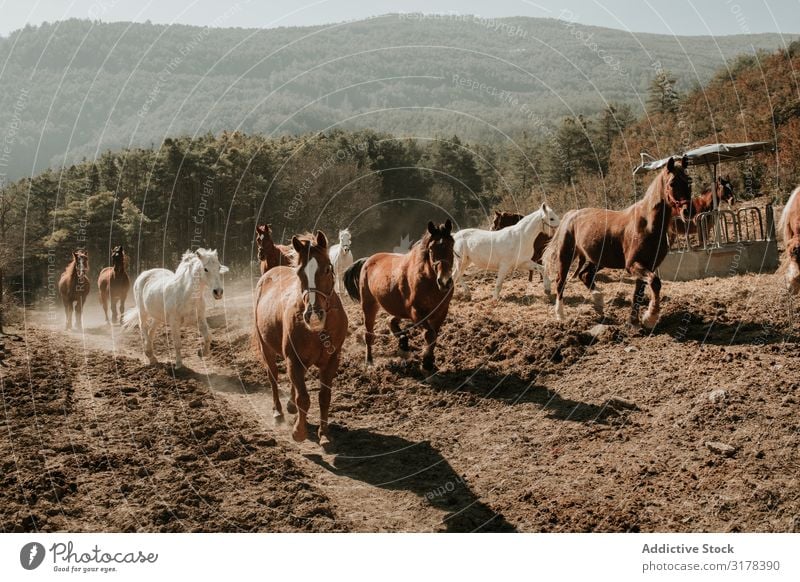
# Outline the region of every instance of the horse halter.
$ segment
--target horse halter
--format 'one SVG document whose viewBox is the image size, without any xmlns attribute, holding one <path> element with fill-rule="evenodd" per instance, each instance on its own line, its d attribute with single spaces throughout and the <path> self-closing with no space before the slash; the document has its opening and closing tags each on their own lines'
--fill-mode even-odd
<svg viewBox="0 0 800 582">
<path fill-rule="evenodd" d="M 323 297 L 325 301 L 324 302 L 324 309 L 321 310 L 325 313 L 339 308 L 336 307 L 331 307 L 331 294 L 334 292 L 328 293 L 323 292 L 315 287 L 310 287 L 307 289 L 302 291 L 302 299 L 304 304 L 306 304 L 308 296 L 313 292 Z"/>
</svg>

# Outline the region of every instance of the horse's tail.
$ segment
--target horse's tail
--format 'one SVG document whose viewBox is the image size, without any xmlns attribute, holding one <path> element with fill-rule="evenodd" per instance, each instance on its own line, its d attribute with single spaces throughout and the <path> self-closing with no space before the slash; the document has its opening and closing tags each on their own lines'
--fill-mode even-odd
<svg viewBox="0 0 800 582">
<path fill-rule="evenodd" d="M 128 331 L 134 329 L 139 323 L 139 307 L 135 307 L 127 310 L 123 313 L 120 319 L 121 326 L 123 330 Z"/>
<path fill-rule="evenodd" d="M 561 258 L 565 246 L 574 246 L 573 224 L 573 219 L 576 211 L 573 210 L 565 214 L 551 239 L 547 245 L 542 256 L 542 263 L 549 277 L 555 280 L 558 275 Z M 574 256 L 574 248 L 568 251 L 570 256 Z"/>
<path fill-rule="evenodd" d="M 354 300 L 360 302 L 360 279 L 362 268 L 368 258 L 361 258 L 353 263 L 344 273 L 344 284 L 349 296 Z"/>
</svg>

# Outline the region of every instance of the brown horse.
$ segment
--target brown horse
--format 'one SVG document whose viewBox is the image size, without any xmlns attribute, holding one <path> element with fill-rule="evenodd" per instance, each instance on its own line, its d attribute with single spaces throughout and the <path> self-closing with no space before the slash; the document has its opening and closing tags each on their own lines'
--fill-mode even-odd
<svg viewBox="0 0 800 582">
<path fill-rule="evenodd" d="M 800 292 L 800 185 L 792 193 L 785 206 L 780 219 L 779 228 L 783 236 L 788 265 L 785 276 L 789 292 L 793 294 Z"/>
<path fill-rule="evenodd" d="M 496 211 L 491 230 L 496 231 L 500 230 L 518 223 L 524 216 L 520 214 L 502 211 Z M 531 260 L 537 263 L 541 264 L 543 254 L 552 237 L 541 231 L 534 240 L 533 253 Z M 532 282 L 533 270 L 529 271 L 529 282 Z"/>
<path fill-rule="evenodd" d="M 545 260 L 556 281 L 556 316 L 560 321 L 564 317 L 562 299 L 570 267 L 577 254 L 578 267 L 575 273 L 592 293 L 595 308 L 601 315 L 603 311 L 603 295 L 595 287 L 595 275 L 602 268 L 624 269 L 636 279 L 630 321 L 632 326 L 639 327 L 639 308 L 644 299 L 645 283 L 649 285 L 652 296 L 641 323 L 651 329 L 659 318 L 659 297 L 661 282 L 656 271 L 668 251 L 667 231 L 674 211 L 679 212 L 691 201 L 691 178 L 685 173 L 686 159 L 679 168 L 671 157 L 667 164 L 654 178 L 642 200 L 622 211 L 593 208 L 586 208 L 569 212 L 564 216 L 547 250 Z"/>
<path fill-rule="evenodd" d="M 699 196 L 692 198 L 691 202 L 680 215 L 673 219 L 670 224 L 670 232 L 676 235 L 686 235 L 687 247 L 689 244 L 689 235 L 698 232 L 698 216 L 703 213 L 713 210 L 713 198 L 711 186 L 707 186 Z M 719 202 L 724 202 L 730 205 L 735 203 L 734 191 L 732 183 L 727 179 L 719 176 L 716 181 L 716 195 Z"/>
<path fill-rule="evenodd" d="M 306 370 L 313 365 L 319 369 L 320 386 L 319 401 L 320 410 L 319 441 L 322 446 L 328 444 L 328 413 L 331 397 L 331 387 L 338 370 L 342 346 L 348 330 L 348 318 L 334 289 L 333 269 L 329 259 L 327 238 L 321 230 L 314 235 L 294 236 L 292 242 L 299 265 L 295 268 L 280 266 L 270 270 L 261 277 L 258 283 L 255 313 L 255 334 L 263 361 L 267 368 L 273 396 L 273 414 L 276 419 L 282 419 L 283 415 L 278 389 L 278 371 L 275 357 L 280 354 L 285 358 L 287 370 L 292 386 L 291 396 L 286 408 L 291 414 L 298 413 L 293 427 L 293 439 L 299 442 L 307 438 L 306 417 L 311 403 L 305 381 Z"/>
<path fill-rule="evenodd" d="M 294 266 L 292 248 L 287 246 L 273 243 L 271 224 L 262 224 L 256 226 L 256 243 L 260 264 L 260 268 L 262 275 L 267 271 L 278 266 Z"/>
<path fill-rule="evenodd" d="M 78 330 L 82 329 L 82 309 L 90 290 L 90 284 L 88 276 L 89 266 L 87 253 L 83 250 L 77 250 L 72 252 L 73 260 L 68 264 L 59 281 L 59 292 L 65 309 L 67 330 L 72 329 L 72 320 L 73 308 L 75 313 L 75 323 Z"/>
<path fill-rule="evenodd" d="M 107 324 L 118 322 L 117 302 L 119 302 L 119 315 L 125 312 L 125 302 L 130 286 L 130 281 L 126 270 L 128 263 L 128 258 L 122 246 L 117 246 L 112 249 L 111 259 L 112 265 L 101 270 L 98 280 L 98 287 L 105 317 Z M 111 304 L 112 322 L 109 321 L 108 312 L 109 299 Z"/>
<path fill-rule="evenodd" d="M 398 338 L 400 351 L 405 354 L 409 350 L 407 333 L 400 326 L 400 320 L 410 319 L 414 325 L 423 327 L 426 346 L 423 353 L 422 368 L 427 372 L 434 371 L 434 350 L 440 327 L 445 321 L 453 294 L 452 271 L 454 259 L 454 240 L 451 235 L 452 225 L 449 219 L 438 227 L 429 221 L 426 234 L 405 254 L 379 253 L 358 261 L 345 272 L 345 285 L 351 298 L 361 302 L 365 322 L 366 361 L 368 366 L 373 364 L 372 348 L 375 338 L 374 329 L 377 313 L 381 307 L 391 315 L 390 327 L 394 336 Z"/>
</svg>

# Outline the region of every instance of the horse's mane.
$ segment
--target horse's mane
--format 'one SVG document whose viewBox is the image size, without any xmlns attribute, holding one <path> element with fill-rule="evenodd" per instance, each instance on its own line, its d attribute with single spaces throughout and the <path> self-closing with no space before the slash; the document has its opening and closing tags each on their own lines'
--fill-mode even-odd
<svg viewBox="0 0 800 582">
<path fill-rule="evenodd" d="M 216 254 L 216 251 L 209 250 L 204 248 L 199 248 L 195 251 L 189 250 L 185 251 L 181 258 L 179 265 L 175 272 L 177 274 L 187 269 L 192 262 L 193 259 L 199 259 L 198 253 L 205 256 L 210 256 Z"/>
<path fill-rule="evenodd" d="M 800 185 L 793 190 L 782 211 L 779 222 L 778 229 L 782 236 L 785 245 L 789 238 L 788 227 L 788 222 L 789 214 L 793 205 L 796 203 L 796 199 L 800 196 Z"/>
<path fill-rule="evenodd" d="M 77 265 L 77 261 L 74 255 L 68 264 L 65 270 L 65 274 L 70 278 L 75 274 L 76 267 Z M 81 255 L 86 256 L 88 261 L 88 255 L 83 251 L 76 251 Z"/>
</svg>

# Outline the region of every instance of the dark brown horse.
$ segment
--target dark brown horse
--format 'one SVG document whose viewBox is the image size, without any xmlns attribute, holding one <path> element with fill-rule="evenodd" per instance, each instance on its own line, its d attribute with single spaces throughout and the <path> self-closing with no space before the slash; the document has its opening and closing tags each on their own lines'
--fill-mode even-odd
<svg viewBox="0 0 800 582">
<path fill-rule="evenodd" d="M 426 234 L 405 254 L 379 253 L 358 261 L 345 272 L 345 285 L 350 296 L 361 303 L 364 316 L 367 366 L 373 363 L 372 348 L 375 338 L 374 329 L 377 313 L 381 307 L 391 315 L 390 327 L 394 336 L 398 338 L 400 351 L 404 353 L 409 351 L 407 332 L 400 328 L 400 320 L 410 319 L 414 325 L 424 328 L 425 346 L 422 362 L 423 371 L 434 371 L 434 350 L 440 327 L 445 321 L 453 294 L 452 273 L 454 258 L 454 240 L 451 235 L 452 225 L 449 219 L 438 227 L 429 221 Z"/>
<path fill-rule="evenodd" d="M 782 234 L 788 263 L 785 275 L 787 287 L 790 293 L 796 294 L 800 293 L 800 187 L 796 187 L 790 196 L 780 218 L 779 229 Z"/>
<path fill-rule="evenodd" d="M 622 211 L 593 208 L 587 208 L 571 211 L 564 216 L 546 252 L 545 260 L 556 282 L 556 317 L 563 320 L 563 293 L 571 264 L 577 256 L 578 264 L 576 274 L 592 293 L 595 308 L 601 315 L 603 311 L 603 295 L 595 287 L 595 275 L 602 268 L 624 269 L 636 279 L 630 322 L 632 326 L 639 327 L 639 309 L 644 299 L 645 284 L 649 285 L 651 293 L 650 303 L 641 321 L 648 328 L 653 328 L 658 319 L 661 282 L 656 271 L 668 251 L 668 229 L 674 212 L 680 212 L 691 201 L 691 178 L 685 173 L 686 160 L 678 167 L 671 157 L 665 167 L 657 173 L 642 200 Z"/>
<path fill-rule="evenodd" d="M 713 198 L 711 186 L 707 186 L 699 196 L 692 198 L 691 203 L 677 216 L 671 222 L 670 229 L 673 234 L 686 236 L 687 246 L 689 245 L 689 235 L 698 232 L 698 216 L 703 213 L 713 210 Z M 731 182 L 725 178 L 719 176 L 716 181 L 716 195 L 719 202 L 724 202 L 731 206 L 735 201 L 733 186 Z"/>
<path fill-rule="evenodd" d="M 74 309 L 75 315 L 75 324 L 78 329 L 82 329 L 82 309 L 90 290 L 90 284 L 88 276 L 89 266 L 87 253 L 83 250 L 77 250 L 72 252 L 73 260 L 68 264 L 59 281 L 59 292 L 65 309 L 67 330 L 72 329 L 72 315 Z"/>
<path fill-rule="evenodd" d="M 294 266 L 292 248 L 285 245 L 275 244 L 272 238 L 271 224 L 261 224 L 256 226 L 256 243 L 260 265 L 260 269 L 262 274 L 271 269 L 278 266 Z"/>
<path fill-rule="evenodd" d="M 518 223 L 524 216 L 520 214 L 502 211 L 496 211 L 491 230 L 496 231 L 500 230 Z M 531 259 L 535 262 L 541 264 L 543 254 L 552 237 L 547 234 L 542 232 L 534 239 L 533 252 Z M 529 271 L 529 282 L 532 282 L 533 271 Z"/>
<path fill-rule="evenodd" d="M 308 438 L 306 417 L 311 404 L 304 377 L 309 367 L 316 366 L 319 370 L 320 385 L 319 402 L 320 410 L 319 441 L 321 445 L 328 444 L 328 416 L 332 384 L 338 370 L 342 346 L 348 330 L 348 319 L 334 288 L 334 273 L 328 254 L 327 238 L 321 230 L 314 235 L 294 236 L 292 242 L 299 265 L 295 268 L 281 266 L 271 269 L 262 276 L 258 283 L 255 313 L 255 334 L 263 361 L 267 368 L 273 396 L 273 414 L 276 419 L 282 419 L 283 413 L 279 395 L 276 356 L 283 355 L 292 387 L 291 396 L 286 408 L 291 414 L 298 413 L 293 427 L 293 439 L 299 442 Z"/>
<path fill-rule="evenodd" d="M 128 258 L 122 245 L 112 248 L 111 259 L 112 266 L 102 269 L 98 279 L 98 287 L 105 317 L 107 324 L 118 322 L 118 312 L 120 316 L 125 310 L 125 302 L 130 286 L 130 280 L 127 272 Z M 109 299 L 111 305 L 112 319 L 110 323 L 108 313 Z M 119 313 L 116 309 L 119 301 Z"/>
</svg>

